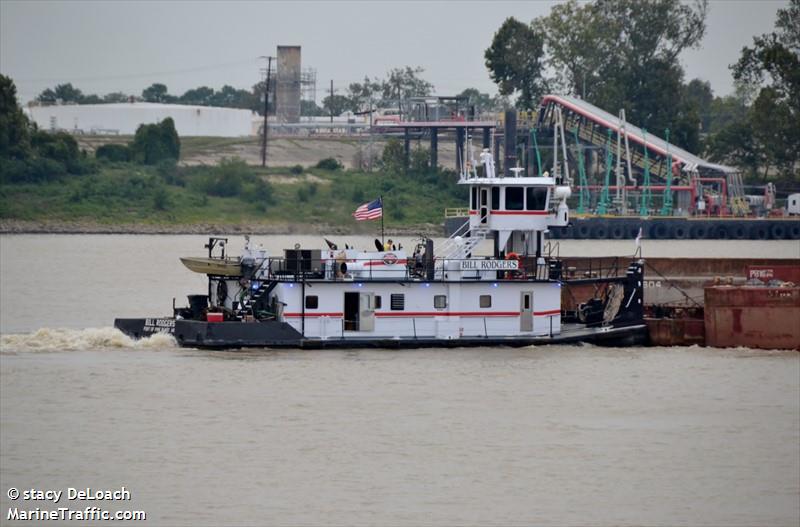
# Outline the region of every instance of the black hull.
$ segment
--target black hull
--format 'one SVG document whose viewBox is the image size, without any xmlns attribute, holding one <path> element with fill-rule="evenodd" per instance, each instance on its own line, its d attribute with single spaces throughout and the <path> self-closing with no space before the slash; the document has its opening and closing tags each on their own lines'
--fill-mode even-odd
<svg viewBox="0 0 800 527">
<path fill-rule="evenodd" d="M 440 347 L 445 348 L 491 346 L 517 347 L 542 345 L 588 343 L 605 346 L 617 346 L 621 347 L 645 345 L 647 341 L 647 329 L 643 324 L 602 328 L 572 327 L 554 336 L 508 337 L 470 337 L 454 339 L 420 338 L 376 338 L 372 337 L 356 338 L 329 338 L 325 340 L 306 338 L 286 323 L 274 321 L 252 323 L 236 322 L 210 322 L 186 320 L 174 320 L 174 331 L 146 332 L 147 322 L 157 319 L 116 319 L 115 327 L 133 338 L 147 337 L 157 333 L 171 333 L 182 347 L 210 349 L 273 348 L 314 349 L 369 348 L 406 349 Z"/>
</svg>

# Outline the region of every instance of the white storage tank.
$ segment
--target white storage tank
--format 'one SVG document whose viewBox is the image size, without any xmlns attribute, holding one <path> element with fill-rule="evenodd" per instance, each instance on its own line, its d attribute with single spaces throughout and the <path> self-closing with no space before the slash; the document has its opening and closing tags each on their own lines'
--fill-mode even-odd
<svg viewBox="0 0 800 527">
<path fill-rule="evenodd" d="M 56 131 L 63 130 L 75 133 L 133 135 L 140 124 L 154 124 L 168 117 L 173 119 L 179 136 L 200 136 L 233 137 L 247 136 L 252 134 L 251 122 L 253 114 L 252 110 L 216 107 L 135 102 L 106 104 L 31 106 L 25 109 L 27 113 L 40 129 Z"/>
</svg>

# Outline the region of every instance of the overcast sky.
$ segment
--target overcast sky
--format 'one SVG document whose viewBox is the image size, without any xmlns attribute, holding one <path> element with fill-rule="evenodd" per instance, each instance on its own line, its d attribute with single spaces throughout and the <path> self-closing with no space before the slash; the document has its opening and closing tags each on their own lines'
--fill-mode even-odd
<svg viewBox="0 0 800 527">
<path fill-rule="evenodd" d="M 484 64 L 483 54 L 503 20 L 510 15 L 526 22 L 548 13 L 554 1 L 302 1 L 241 2 L 193 1 L 32 1 L 0 0 L 0 72 L 13 78 L 23 103 L 58 83 L 71 82 L 85 93 L 105 94 L 116 90 L 135 95 L 154 82 L 163 82 L 174 95 L 204 84 L 217 89 L 226 84 L 247 89 L 259 80 L 260 55 L 275 55 L 276 45 L 302 45 L 302 65 L 318 70 L 317 100 L 321 100 L 332 79 L 341 94 L 350 82 L 361 80 L 365 75 L 382 77 L 390 68 L 408 65 L 425 67 L 424 77 L 434 84 L 437 94 L 452 95 L 470 86 L 496 94 Z M 751 44 L 753 36 L 772 31 L 777 11 L 789 2 L 777 0 L 711 0 L 703 48 L 685 52 L 682 58 L 688 80 L 696 77 L 710 81 L 716 95 L 732 92 L 732 81 L 728 65 L 736 61 L 743 46 Z"/>
</svg>

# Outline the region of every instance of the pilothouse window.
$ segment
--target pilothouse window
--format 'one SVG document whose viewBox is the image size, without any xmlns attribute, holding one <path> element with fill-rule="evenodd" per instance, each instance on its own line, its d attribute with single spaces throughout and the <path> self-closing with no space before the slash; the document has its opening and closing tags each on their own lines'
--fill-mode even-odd
<svg viewBox="0 0 800 527">
<path fill-rule="evenodd" d="M 545 210 L 548 191 L 547 188 L 537 187 L 527 187 L 526 192 L 526 196 L 527 200 L 526 207 L 527 210 Z"/>
<path fill-rule="evenodd" d="M 492 210 L 500 210 L 500 191 L 499 187 L 495 186 L 491 188 L 491 206 Z"/>
<path fill-rule="evenodd" d="M 523 210 L 523 187 L 508 187 L 506 190 L 506 195 L 505 206 L 506 210 Z"/>
</svg>

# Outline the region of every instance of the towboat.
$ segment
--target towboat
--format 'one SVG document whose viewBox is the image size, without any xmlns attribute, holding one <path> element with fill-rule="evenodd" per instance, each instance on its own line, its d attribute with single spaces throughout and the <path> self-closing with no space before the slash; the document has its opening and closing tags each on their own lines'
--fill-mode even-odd
<svg viewBox="0 0 800 527">
<path fill-rule="evenodd" d="M 333 241 L 319 248 L 295 246 L 274 257 L 248 238 L 240 258 L 225 257 L 226 238 L 210 237 L 205 258 L 181 259 L 190 270 L 208 275 L 208 290 L 188 297 L 188 307 L 174 307 L 171 317 L 117 318 L 114 326 L 134 339 L 158 333 L 170 333 L 182 347 L 234 349 L 247 347 L 302 348 L 520 346 L 583 342 L 617 346 L 642 344 L 648 338 L 643 318 L 643 260 L 634 256 L 610 267 L 564 268 L 555 245 L 546 239 L 550 231 L 568 226 L 570 187 L 551 177 L 526 177 L 517 169 L 508 176 L 495 174 L 493 155 L 485 150 L 480 156 L 482 167 L 479 175 L 476 162 L 469 164 L 457 181 L 469 189 L 469 221 L 441 244 L 424 237 L 411 248 L 383 246 L 377 239 L 374 249 L 339 248 Z"/>
</svg>

